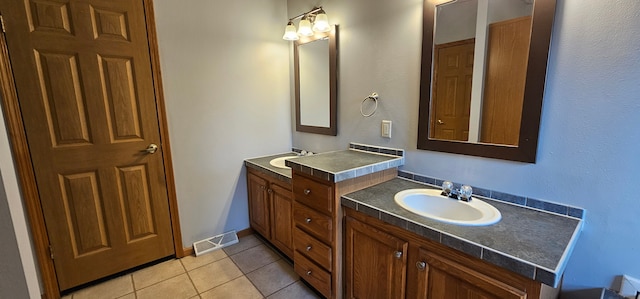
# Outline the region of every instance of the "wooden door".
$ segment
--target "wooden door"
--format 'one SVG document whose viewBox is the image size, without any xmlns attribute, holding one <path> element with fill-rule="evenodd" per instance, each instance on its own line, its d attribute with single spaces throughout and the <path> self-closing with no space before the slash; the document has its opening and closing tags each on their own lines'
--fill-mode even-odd
<svg viewBox="0 0 640 299">
<path fill-rule="evenodd" d="M 151 144 L 161 144 L 143 1 L 72 0 L 0 0 L 0 6 L 5 22 L 10 61 L 14 71 L 15 84 L 49 240 L 59 287 L 63 290 L 174 254 L 174 247 L 162 151 L 152 154 L 144 150 Z"/>
<path fill-rule="evenodd" d="M 264 179 L 256 175 L 249 172 L 247 176 L 248 192 L 248 199 L 250 222 L 251 227 L 267 239 L 271 239 L 270 228 L 270 210 L 269 197 L 267 192 L 268 188 L 268 182 Z"/>
<path fill-rule="evenodd" d="M 292 193 L 290 185 L 288 189 L 272 183 L 270 186 L 270 191 L 272 207 L 271 213 L 272 217 L 272 242 L 289 257 L 293 258 L 293 220 L 292 216 L 293 212 Z"/>
<path fill-rule="evenodd" d="M 531 16 L 518 18 L 490 24 L 487 51 L 487 64 L 481 121 L 481 131 L 480 142 L 487 143 L 513 145 L 518 146 L 523 104 L 529 51 L 531 24 Z"/>
<path fill-rule="evenodd" d="M 345 234 L 345 256 L 346 286 L 347 298 L 404 298 L 406 286 L 407 242 L 395 237 L 352 218 L 347 217 Z"/>
<path fill-rule="evenodd" d="M 417 282 L 418 280 L 418 298 L 439 299 L 523 299 L 527 298 L 527 294 L 523 291 L 471 269 L 455 261 L 446 258 L 421 248 L 418 253 L 416 266 L 422 269 L 418 272 Z"/>
<path fill-rule="evenodd" d="M 470 109 L 474 54 L 475 39 L 469 39 L 435 46 L 434 53 L 434 74 L 433 91 L 431 108 L 430 138 L 448 140 L 468 141 Z"/>
</svg>

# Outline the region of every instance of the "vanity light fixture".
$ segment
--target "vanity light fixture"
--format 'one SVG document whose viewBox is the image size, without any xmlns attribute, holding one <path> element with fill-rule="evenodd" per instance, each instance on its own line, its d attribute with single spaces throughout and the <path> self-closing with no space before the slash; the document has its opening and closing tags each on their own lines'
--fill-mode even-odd
<svg viewBox="0 0 640 299">
<path fill-rule="evenodd" d="M 299 39 L 302 36 L 311 36 L 315 33 L 327 32 L 331 31 L 331 26 L 329 25 L 328 18 L 322 7 L 315 7 L 311 10 L 289 19 L 283 37 L 284 40 L 294 41 Z M 297 31 L 293 22 L 295 19 L 301 19 Z"/>
</svg>

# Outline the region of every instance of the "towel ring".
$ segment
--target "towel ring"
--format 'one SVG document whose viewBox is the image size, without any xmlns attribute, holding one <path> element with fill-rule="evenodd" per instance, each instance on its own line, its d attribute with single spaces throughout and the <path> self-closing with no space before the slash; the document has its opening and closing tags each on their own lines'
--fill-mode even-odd
<svg viewBox="0 0 640 299">
<path fill-rule="evenodd" d="M 369 117 L 375 114 L 376 111 L 378 106 L 378 101 L 379 95 L 375 92 L 374 92 L 368 96 L 362 101 L 360 109 L 361 114 L 365 117 Z M 373 111 L 371 113 L 365 114 L 363 110 L 364 105 L 367 100 L 372 100 L 375 104 Z"/>
</svg>

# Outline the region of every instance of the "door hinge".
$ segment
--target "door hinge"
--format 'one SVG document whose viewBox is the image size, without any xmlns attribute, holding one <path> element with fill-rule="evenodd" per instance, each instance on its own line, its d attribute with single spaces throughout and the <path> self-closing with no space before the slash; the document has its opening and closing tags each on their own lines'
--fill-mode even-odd
<svg viewBox="0 0 640 299">
<path fill-rule="evenodd" d="M 3 17 L 4 16 L 0 15 L 0 25 L 3 33 L 7 31 L 5 31 L 5 26 Z"/>
<path fill-rule="evenodd" d="M 52 246 L 53 245 L 49 245 L 48 249 L 49 248 L 50 257 L 53 261 L 54 257 L 54 252 Z"/>
</svg>

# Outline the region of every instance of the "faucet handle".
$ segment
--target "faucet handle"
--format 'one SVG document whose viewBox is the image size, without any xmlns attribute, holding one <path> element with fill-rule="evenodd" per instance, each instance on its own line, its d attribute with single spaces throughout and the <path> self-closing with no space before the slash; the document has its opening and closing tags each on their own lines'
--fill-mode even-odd
<svg viewBox="0 0 640 299">
<path fill-rule="evenodd" d="M 460 189 L 458 193 L 458 199 L 462 200 L 467 202 L 471 200 L 472 194 L 473 191 L 471 186 L 467 185 L 463 185 Z"/>
<path fill-rule="evenodd" d="M 449 197 L 452 192 L 454 184 L 450 181 L 444 181 L 442 184 L 442 195 Z"/>
</svg>

